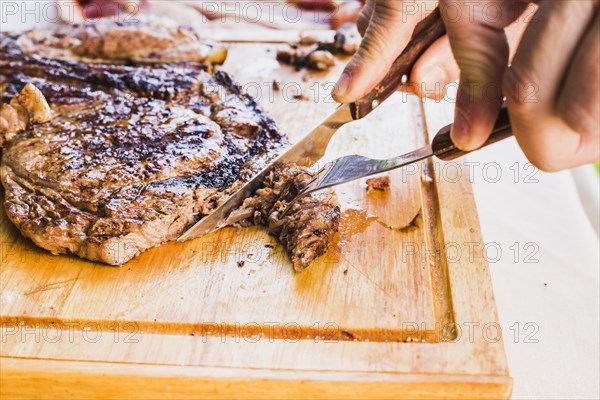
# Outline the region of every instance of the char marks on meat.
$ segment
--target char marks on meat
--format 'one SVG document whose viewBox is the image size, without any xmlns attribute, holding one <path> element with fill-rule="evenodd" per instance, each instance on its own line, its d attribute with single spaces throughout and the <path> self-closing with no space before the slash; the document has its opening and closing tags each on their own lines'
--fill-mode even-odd
<svg viewBox="0 0 600 400">
<path fill-rule="evenodd" d="M 170 34 L 169 57 L 160 54 L 154 57 L 163 63 L 130 63 L 139 60 L 123 50 L 107 51 L 120 45 L 110 41 L 136 29 L 116 24 L 113 28 L 121 33 L 112 35 L 109 23 L 103 22 L 99 27 L 87 26 L 49 31 L 0 36 L 0 86 L 2 90 L 2 107 L 20 107 L 16 100 L 27 83 L 40 90 L 51 109 L 52 120 L 21 119 L 8 131 L 0 118 L 2 141 L 2 182 L 5 188 L 5 208 L 8 216 L 24 235 L 54 254 L 67 253 L 118 266 L 145 250 L 176 238 L 202 216 L 210 212 L 289 143 L 273 122 L 226 72 L 210 73 L 206 66 L 196 61 L 186 61 L 188 54 L 180 49 L 194 47 L 189 35 Z M 281 221 L 277 221 L 276 204 L 258 222 L 267 225 L 286 245 L 298 270 L 322 253 L 337 226 L 339 215 L 332 203 L 313 197 L 297 205 L 295 211 Z M 263 192 L 290 176 L 280 173 L 271 176 Z M 74 42 L 87 57 L 94 52 L 93 62 L 74 55 Z M 62 41 L 65 51 L 56 56 L 56 49 Z M 128 66 L 114 62 L 123 58 L 129 61 Z M 324 217 L 320 223 L 314 219 L 315 212 Z M 152 42 L 152 52 L 162 47 Z M 141 48 L 136 54 L 150 54 Z"/>
</svg>

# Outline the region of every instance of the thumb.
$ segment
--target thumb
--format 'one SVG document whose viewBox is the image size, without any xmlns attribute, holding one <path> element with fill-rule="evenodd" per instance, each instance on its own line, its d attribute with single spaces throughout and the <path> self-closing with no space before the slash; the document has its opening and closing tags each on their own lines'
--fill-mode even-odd
<svg viewBox="0 0 600 400">
<path fill-rule="evenodd" d="M 456 103 L 455 120 L 451 135 L 453 142 L 464 151 L 474 150 L 484 144 L 489 136 L 502 104 L 503 96 L 501 88 L 503 77 L 508 65 L 509 48 L 504 28 L 516 19 L 520 13 L 516 8 L 526 6 L 526 4 L 512 1 L 496 0 L 481 0 L 477 2 L 466 0 L 440 0 L 440 9 L 447 31 L 453 53 L 460 70 L 460 80 Z"/>
<path fill-rule="evenodd" d="M 346 67 L 342 75 L 335 86 L 332 93 L 334 99 L 339 102 L 346 103 L 353 102 L 366 94 L 382 80 L 397 57 L 403 50 L 410 38 L 414 27 L 418 21 L 420 13 L 416 12 L 405 13 L 404 1 L 392 0 L 370 0 L 369 5 L 372 9 L 372 15 L 359 49 Z"/>
</svg>

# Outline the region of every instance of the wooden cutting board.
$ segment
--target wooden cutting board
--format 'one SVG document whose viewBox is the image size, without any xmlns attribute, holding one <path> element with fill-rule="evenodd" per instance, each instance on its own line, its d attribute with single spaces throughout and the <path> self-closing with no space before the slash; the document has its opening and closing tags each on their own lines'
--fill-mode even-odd
<svg viewBox="0 0 600 400">
<path fill-rule="evenodd" d="M 363 180 L 336 188 L 343 210 L 340 231 L 328 252 L 303 273 L 294 273 L 283 247 L 262 228 L 226 229 L 187 243 L 169 243 L 146 252 L 119 269 L 67 256 L 53 256 L 24 239 L 1 211 L 0 317 L 1 329 L 0 373 L 2 397 L 143 398 L 237 397 L 320 398 L 361 397 L 394 398 L 509 398 L 511 385 L 492 289 L 467 169 L 460 163 L 425 162 L 391 174 L 391 190 L 368 194 Z M 272 45 L 233 46 L 224 69 L 232 72 L 250 94 L 254 94 L 292 140 L 296 140 L 337 106 L 327 95 L 343 63 L 328 74 L 312 74 L 277 65 Z M 419 100 L 399 93 L 366 119 L 342 128 L 330 145 L 326 158 L 355 153 L 376 157 L 392 157 L 428 142 L 427 124 L 439 116 L 427 114 Z M 279 81 L 279 90 L 273 90 L 273 80 Z"/>
</svg>

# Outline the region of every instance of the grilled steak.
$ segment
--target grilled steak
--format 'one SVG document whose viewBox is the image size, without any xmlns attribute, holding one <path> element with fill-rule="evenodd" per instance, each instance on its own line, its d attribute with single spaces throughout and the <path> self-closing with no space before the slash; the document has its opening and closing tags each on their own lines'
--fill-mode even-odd
<svg viewBox="0 0 600 400">
<path fill-rule="evenodd" d="M 24 235 L 54 254 L 68 253 L 114 265 L 120 265 L 147 249 L 176 238 L 192 224 L 209 212 L 289 143 L 286 138 L 253 100 L 224 72 L 210 73 L 205 65 L 191 61 L 130 65 L 114 64 L 106 52 L 86 49 L 95 55 L 93 63 L 63 54 L 52 57 L 57 42 L 66 32 L 61 27 L 54 35 L 47 31 L 0 37 L 0 79 L 3 107 L 22 111 L 17 124 L 10 125 L 11 109 L 0 115 L 0 133 L 2 137 L 2 182 L 5 188 L 5 208 L 8 216 Z M 324 251 L 337 227 L 338 214 L 330 203 L 311 196 L 280 223 L 280 229 L 272 229 L 289 248 L 297 270 L 304 267 Z M 52 119 L 44 122 L 19 105 L 19 93 L 27 83 L 39 89 L 52 110 Z M 90 26 L 73 28 L 73 38 L 83 32 L 111 32 L 105 22 L 101 29 Z M 34 45 L 45 57 L 34 55 L 24 43 L 31 43 L 33 38 L 44 37 Z M 324 211 L 322 224 L 315 225 L 310 215 Z M 266 215 L 259 223 L 270 224 L 275 217 Z M 267 186 L 288 176 L 279 173 Z M 110 47 L 106 42 L 111 35 L 105 33 L 102 48 Z M 318 240 L 310 239 L 307 230 L 318 236 Z M 296 171 L 296 167 L 290 166 L 285 170 Z M 169 54 L 177 54 L 176 46 Z"/>
</svg>

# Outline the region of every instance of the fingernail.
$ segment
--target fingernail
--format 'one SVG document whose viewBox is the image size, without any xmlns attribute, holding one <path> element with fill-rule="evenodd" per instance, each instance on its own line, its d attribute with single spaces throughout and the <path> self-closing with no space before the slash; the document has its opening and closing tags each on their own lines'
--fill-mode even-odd
<svg viewBox="0 0 600 400">
<path fill-rule="evenodd" d="M 348 71 L 344 71 L 342 75 L 334 87 L 332 91 L 332 96 L 336 97 L 337 98 L 342 98 L 347 94 L 351 79 L 351 73 Z"/>
<path fill-rule="evenodd" d="M 468 120 L 461 110 L 457 109 L 455 114 L 455 118 L 451 133 L 451 138 L 453 142 L 457 147 L 462 148 L 468 144 L 470 137 L 470 125 Z"/>
</svg>

